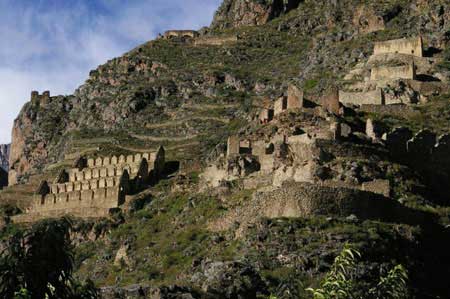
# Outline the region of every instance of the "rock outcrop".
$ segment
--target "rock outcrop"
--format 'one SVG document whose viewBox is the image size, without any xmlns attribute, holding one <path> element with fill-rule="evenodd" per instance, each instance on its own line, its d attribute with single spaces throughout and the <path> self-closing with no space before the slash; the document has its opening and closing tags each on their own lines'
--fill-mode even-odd
<svg viewBox="0 0 450 299">
<path fill-rule="evenodd" d="M 262 25 L 284 13 L 286 13 L 293 9 L 297 8 L 301 1 L 299 0 L 277 0 L 271 1 L 265 0 L 261 1 L 251 0 L 225 0 L 215 15 L 212 25 L 212 29 L 221 29 L 255 25 Z"/>
</svg>

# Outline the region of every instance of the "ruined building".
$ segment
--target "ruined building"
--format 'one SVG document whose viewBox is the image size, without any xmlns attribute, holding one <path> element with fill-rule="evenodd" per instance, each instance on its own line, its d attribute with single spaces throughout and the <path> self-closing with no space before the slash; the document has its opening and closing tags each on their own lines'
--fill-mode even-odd
<svg viewBox="0 0 450 299">
<path fill-rule="evenodd" d="M 424 57 L 422 37 L 418 37 L 400 39 L 374 43 L 374 52 L 367 62 L 362 62 L 356 65 L 345 77 L 345 83 L 344 88 L 340 90 L 339 95 L 340 102 L 345 105 L 355 105 L 360 107 L 364 105 L 370 105 L 381 106 L 379 105 L 417 104 L 426 101 L 428 96 L 437 93 L 448 91 L 448 87 L 433 75 L 433 66 L 439 61 L 431 57 Z"/>
<path fill-rule="evenodd" d="M 289 84 L 287 92 L 287 96 L 282 96 L 275 101 L 273 105 L 273 109 L 271 108 L 264 108 L 260 111 L 259 118 L 260 123 L 263 124 L 270 122 L 273 118 L 273 117 L 278 115 L 288 110 L 293 109 L 303 108 L 304 104 L 304 92 L 293 84 Z"/>
<path fill-rule="evenodd" d="M 423 57 L 423 43 L 421 37 L 415 37 L 413 38 L 406 38 L 381 42 L 376 42 L 374 46 L 374 55 L 389 53 L 402 54 L 413 55 L 419 57 Z"/>
<path fill-rule="evenodd" d="M 41 96 L 38 91 L 32 91 L 31 94 L 31 103 L 34 105 L 46 106 L 50 101 L 51 99 L 50 95 L 50 91 L 44 91 Z"/>
<path fill-rule="evenodd" d="M 169 30 L 164 33 L 163 38 L 168 39 L 176 37 L 177 38 L 182 38 L 180 37 L 189 38 L 194 38 L 199 36 L 199 34 L 197 31 L 191 30 Z"/>
<path fill-rule="evenodd" d="M 156 152 L 124 156 L 100 157 L 94 159 L 78 158 L 73 168 L 62 170 L 53 183 L 42 181 L 34 197 L 32 206 L 24 214 L 13 217 L 13 222 L 30 222 L 49 217 L 60 217 L 66 215 L 70 215 L 78 217 L 103 217 L 109 215 L 111 210 L 119 207 L 126 202 L 126 196 L 131 194 L 147 183 L 152 179 L 157 179 L 162 173 L 165 162 L 165 149 L 161 146 Z"/>
</svg>

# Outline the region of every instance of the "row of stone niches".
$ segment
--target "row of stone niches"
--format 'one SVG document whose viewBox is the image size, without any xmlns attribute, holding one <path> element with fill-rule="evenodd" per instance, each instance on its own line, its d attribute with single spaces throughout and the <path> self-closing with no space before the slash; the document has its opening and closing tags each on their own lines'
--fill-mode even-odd
<svg viewBox="0 0 450 299">
<path fill-rule="evenodd" d="M 107 167 L 97 168 L 92 169 L 88 168 L 84 169 L 80 171 L 76 169 L 69 170 L 69 182 L 73 182 L 82 181 L 101 178 L 121 176 L 126 170 L 132 177 L 139 173 L 140 165 L 138 164 L 136 165 L 132 165 L 132 167 L 125 165 L 123 167 L 119 166 L 115 166 L 111 165 Z"/>
<path fill-rule="evenodd" d="M 137 153 L 139 154 L 124 156 L 124 155 L 108 157 L 99 157 L 95 159 L 91 158 L 87 160 L 87 165 L 89 168 L 107 166 L 111 165 L 126 164 L 137 164 L 139 163 L 143 160 L 141 159 L 145 159 L 149 162 L 156 159 L 156 154 L 158 153 L 143 153 L 145 154 Z"/>
<path fill-rule="evenodd" d="M 110 187 L 108 188 L 102 188 L 94 190 L 90 190 L 74 191 L 65 193 L 53 194 L 48 194 L 44 197 L 40 197 L 39 202 L 38 200 L 40 206 L 52 205 L 60 203 L 67 207 L 67 203 L 71 202 L 76 204 L 82 201 L 94 201 L 98 203 L 106 199 L 111 199 L 119 197 L 119 187 Z"/>
<path fill-rule="evenodd" d="M 111 177 L 95 179 L 80 181 L 72 182 L 57 184 L 51 184 L 51 193 L 56 194 L 76 191 L 93 190 L 104 188 L 115 187 L 120 185 L 121 179 L 120 175 L 115 177 Z"/>
</svg>

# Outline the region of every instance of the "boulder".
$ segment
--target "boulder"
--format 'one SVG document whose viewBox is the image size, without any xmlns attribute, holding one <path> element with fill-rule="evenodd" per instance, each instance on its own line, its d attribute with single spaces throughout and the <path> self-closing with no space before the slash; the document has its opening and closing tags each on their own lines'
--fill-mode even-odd
<svg viewBox="0 0 450 299">
<path fill-rule="evenodd" d="M 199 286 L 205 292 L 213 298 L 223 298 L 232 299 L 236 298 L 257 299 L 259 294 L 267 294 L 267 286 L 256 269 L 250 265 L 245 263 L 236 261 L 226 262 L 207 262 L 202 263 L 200 272 L 194 274 L 192 279 L 193 283 Z"/>
</svg>

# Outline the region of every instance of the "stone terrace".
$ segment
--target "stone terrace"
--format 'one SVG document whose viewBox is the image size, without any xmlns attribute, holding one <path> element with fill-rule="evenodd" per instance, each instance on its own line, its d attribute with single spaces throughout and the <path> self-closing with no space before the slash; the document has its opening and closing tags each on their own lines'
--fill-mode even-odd
<svg viewBox="0 0 450 299">
<path fill-rule="evenodd" d="M 76 160 L 73 168 L 61 171 L 54 182 L 50 184 L 46 181 L 42 181 L 33 199 L 33 205 L 23 214 L 13 217 L 13 222 L 32 222 L 43 218 L 69 215 L 86 218 L 107 216 L 111 210 L 119 207 L 125 203 L 125 197 L 153 179 L 157 179 L 163 171 L 165 160 L 165 151 L 161 146 L 156 152 L 124 156 L 100 157 L 87 159 L 83 157 Z"/>
</svg>

